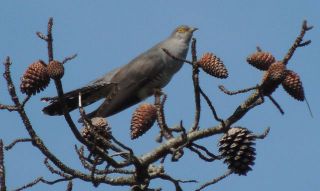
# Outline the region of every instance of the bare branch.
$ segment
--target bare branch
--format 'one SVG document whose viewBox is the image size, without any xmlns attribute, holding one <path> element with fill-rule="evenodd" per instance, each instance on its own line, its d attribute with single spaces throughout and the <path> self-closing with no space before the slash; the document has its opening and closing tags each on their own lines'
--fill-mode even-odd
<svg viewBox="0 0 320 191">
<path fill-rule="evenodd" d="M 173 136 L 171 132 L 166 123 L 164 111 L 164 105 L 167 98 L 167 96 L 160 90 L 155 90 L 154 94 L 155 98 L 155 105 L 157 109 L 157 122 L 160 129 L 161 136 L 164 136 L 167 140 L 173 138 Z M 162 100 L 161 101 L 161 96 L 163 96 Z"/>
<path fill-rule="evenodd" d="M 163 48 L 161 49 L 168 55 L 174 59 L 179 61 L 187 63 L 192 65 L 194 64 L 190 61 L 177 57 L 171 54 L 167 49 Z"/>
<path fill-rule="evenodd" d="M 228 170 L 226 173 L 208 182 L 204 184 L 199 188 L 195 191 L 200 191 L 207 187 L 208 186 L 212 185 L 220 181 L 233 173 L 231 170 Z"/>
<path fill-rule="evenodd" d="M 182 191 L 182 189 L 180 185 L 180 183 L 197 183 L 197 181 L 195 180 L 179 180 L 175 179 L 170 176 L 166 174 L 162 173 L 163 174 L 157 174 L 151 177 L 152 179 L 159 178 L 165 180 L 167 180 L 173 183 L 175 187 L 175 190 L 178 191 Z"/>
<path fill-rule="evenodd" d="M 67 62 L 72 60 L 77 57 L 77 54 L 76 54 L 69 56 L 64 59 L 61 63 L 63 64 L 67 63 Z"/>
<path fill-rule="evenodd" d="M 3 143 L 2 139 L 0 139 L 0 191 L 6 191 L 6 175 L 4 162 L 4 158 Z"/>
<path fill-rule="evenodd" d="M 228 95 L 234 95 L 242 93 L 246 93 L 246 92 L 254 90 L 259 88 L 261 86 L 257 85 L 256 86 L 244 89 L 235 91 L 230 91 L 226 89 L 223 85 L 219 85 L 219 89 L 224 93 Z"/>
<path fill-rule="evenodd" d="M 8 110 L 9 112 L 13 111 L 17 111 L 17 107 L 9 105 L 6 105 L 0 104 L 0 110 Z"/>
<path fill-rule="evenodd" d="M 45 158 L 44 161 L 45 166 L 46 166 L 51 173 L 56 174 L 60 176 L 68 179 L 72 177 L 72 176 L 61 171 L 54 169 L 49 163 L 48 158 Z"/>
<path fill-rule="evenodd" d="M 66 191 L 72 191 L 73 185 L 72 181 L 70 180 L 68 183 Z"/>
<path fill-rule="evenodd" d="M 283 116 L 284 114 L 284 112 L 282 108 L 281 107 L 274 98 L 270 95 L 268 97 L 271 101 L 276 107 Z"/>
<path fill-rule="evenodd" d="M 193 144 L 190 144 L 190 146 L 188 146 L 189 149 L 197 154 L 198 154 L 199 157 L 204 160 L 208 162 L 211 162 L 215 160 L 219 160 L 222 158 L 219 156 L 217 156 L 209 151 L 206 147 L 199 145 L 195 143 L 191 143 Z M 203 155 L 200 150 L 204 151 L 208 156 Z"/>
<path fill-rule="evenodd" d="M 50 181 L 46 180 L 42 177 L 39 177 L 29 183 L 24 185 L 21 187 L 14 190 L 15 191 L 20 191 L 25 189 L 30 188 L 41 182 L 49 185 L 52 185 L 60 182 L 69 181 L 69 179 L 61 178 L 63 179 L 57 179 L 53 181 Z"/>
<path fill-rule="evenodd" d="M 302 47 L 310 44 L 311 42 L 311 40 L 306 40 L 308 41 L 303 42 L 303 38 L 306 32 L 312 29 L 313 27 L 314 26 L 309 26 L 308 27 L 306 19 L 305 21 L 304 19 L 299 36 L 296 39 L 292 46 L 289 50 L 288 52 L 282 61 L 282 62 L 286 65 L 291 58 L 298 47 Z"/>
<path fill-rule="evenodd" d="M 262 52 L 262 50 L 260 46 L 257 46 L 256 48 L 258 52 Z"/>
<path fill-rule="evenodd" d="M 199 124 L 201 112 L 201 103 L 200 94 L 199 75 L 199 67 L 197 62 L 196 47 L 196 39 L 194 38 L 192 38 L 191 46 L 192 58 L 192 77 L 194 90 L 195 102 L 196 109 L 195 111 L 194 124 L 192 128 L 191 127 L 191 131 L 194 131 L 199 129 Z"/>
<path fill-rule="evenodd" d="M 50 17 L 48 22 L 47 37 L 48 53 L 49 62 L 53 61 L 54 56 L 53 55 L 53 42 L 52 31 L 53 23 L 53 19 L 54 18 Z"/>
<path fill-rule="evenodd" d="M 36 35 L 41 39 L 47 41 L 48 40 L 47 36 L 40 32 L 36 32 Z"/>
<path fill-rule="evenodd" d="M 209 97 L 205 94 L 201 88 L 199 88 L 200 93 L 204 98 L 212 112 L 215 119 L 216 120 L 222 123 L 223 126 L 225 126 L 223 119 L 219 118 L 213 105 Z"/>
<path fill-rule="evenodd" d="M 199 157 L 200 158 L 205 161 L 208 162 L 212 162 L 216 160 L 216 158 L 210 157 L 203 155 L 200 151 L 195 148 L 191 146 L 189 146 L 188 149 L 197 154 Z"/>
<path fill-rule="evenodd" d="M 255 135 L 254 137 L 257 139 L 263 139 L 268 135 L 270 131 L 270 127 L 266 128 L 262 134 Z"/>
<path fill-rule="evenodd" d="M 5 150 L 7 150 L 7 151 L 13 148 L 17 143 L 26 142 L 30 142 L 33 140 L 29 138 L 20 138 L 13 141 L 13 142 L 6 146 L 5 145 Z"/>
</svg>

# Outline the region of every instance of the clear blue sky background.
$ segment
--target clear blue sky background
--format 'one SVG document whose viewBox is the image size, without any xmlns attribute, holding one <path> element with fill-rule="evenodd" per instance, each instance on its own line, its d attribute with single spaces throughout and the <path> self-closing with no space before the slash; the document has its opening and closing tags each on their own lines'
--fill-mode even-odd
<svg viewBox="0 0 320 191">
<path fill-rule="evenodd" d="M 319 100 L 319 55 L 320 0 L 310 0 L 228 1 L 217 0 L 197 1 L 186 0 L 174 1 L 170 0 L 156 1 L 101 1 L 65 1 L 61 0 L 49 1 L 31 0 L 25 1 L 12 0 L 0 2 L 0 59 L 4 60 L 7 55 L 11 56 L 13 62 L 12 71 L 17 88 L 20 82 L 20 78 L 28 65 L 38 59 L 47 60 L 46 44 L 35 36 L 36 30 L 45 32 L 49 16 L 54 16 L 54 42 L 55 58 L 60 60 L 74 53 L 78 53 L 78 57 L 66 65 L 66 74 L 62 80 L 66 91 L 81 86 L 110 70 L 126 63 L 137 55 L 168 36 L 177 25 L 186 24 L 200 28 L 195 34 L 198 41 L 198 53 L 213 52 L 223 60 L 229 70 L 230 77 L 225 80 L 215 79 L 201 72 L 201 85 L 212 99 L 220 116 L 224 118 L 228 117 L 234 110 L 249 94 L 228 97 L 219 91 L 217 85 L 222 84 L 231 89 L 238 89 L 248 87 L 259 83 L 263 74 L 246 63 L 246 57 L 254 51 L 257 45 L 268 51 L 272 52 L 277 59 L 282 59 L 298 34 L 303 18 L 316 27 L 306 35 L 305 39 L 313 40 L 312 45 L 297 50 L 288 67 L 301 75 L 306 95 L 313 110 L 314 118 L 310 117 L 305 103 L 296 101 L 289 97 L 281 87 L 274 93 L 274 97 L 281 105 L 286 113 L 283 117 L 269 101 L 248 113 L 237 125 L 246 127 L 255 132 L 262 132 L 266 127 L 271 126 L 270 135 L 264 140 L 257 142 L 257 159 L 252 171 L 245 177 L 233 175 L 206 190 L 222 190 L 226 191 L 237 190 L 255 191 L 286 190 L 296 191 L 307 190 L 319 190 L 320 153 L 319 124 L 320 105 Z M 46 145 L 65 163 L 75 168 L 81 168 L 73 148 L 76 142 L 62 117 L 49 117 L 42 114 L 41 109 L 45 104 L 39 101 L 40 97 L 56 95 L 54 87 L 51 83 L 49 88 L 39 95 L 33 97 L 27 106 L 27 111 L 37 132 L 44 140 Z M 43 157 L 38 150 L 26 143 L 18 145 L 11 152 L 6 152 L 7 182 L 10 189 L 16 188 L 40 176 L 53 178 L 42 163 Z M 169 125 L 177 124 L 182 119 L 187 127 L 193 123 L 194 107 L 190 65 L 185 65 L 164 90 L 169 95 L 166 109 Z M 207 163 L 200 160 L 193 154 L 187 152 L 181 162 L 168 164 L 166 170 L 176 178 L 185 179 L 197 179 L 202 183 L 222 174 L 227 168 L 221 162 Z M 148 134 L 134 142 L 129 137 L 130 116 L 135 106 L 109 119 L 115 135 L 122 141 L 134 147 L 137 154 L 142 154 L 156 147 L 154 139 L 158 132 L 156 125 Z M 16 113 L 0 111 L 0 136 L 6 144 L 18 137 L 27 137 L 26 132 Z M 217 125 L 206 105 L 203 103 L 203 113 L 200 124 L 202 128 Z M 11 103 L 6 91 L 5 81 L 0 79 L 0 102 L 4 104 Z M 62 183 L 51 187 L 40 184 L 28 190 L 65 190 L 66 184 Z M 200 142 L 216 152 L 219 135 Z M 94 190 L 90 184 L 74 180 L 74 190 Z M 173 190 L 172 185 L 167 182 L 157 181 L 153 185 L 162 187 L 166 190 Z M 129 190 L 124 187 L 113 188 L 102 184 L 95 190 Z M 195 184 L 184 184 L 184 190 L 195 190 Z M 73 112 L 75 120 L 79 113 Z"/>
</svg>

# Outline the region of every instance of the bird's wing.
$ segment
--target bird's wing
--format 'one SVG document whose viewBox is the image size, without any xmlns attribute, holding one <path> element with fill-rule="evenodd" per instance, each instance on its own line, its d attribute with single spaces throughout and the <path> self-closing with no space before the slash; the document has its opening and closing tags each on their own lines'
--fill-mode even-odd
<svg viewBox="0 0 320 191">
<path fill-rule="evenodd" d="M 141 101 L 141 98 L 137 97 L 137 94 L 141 88 L 145 86 L 150 80 L 164 69 L 165 65 L 163 58 L 163 52 L 158 49 L 154 48 L 145 53 L 140 55 L 129 63 L 121 68 L 115 73 L 111 79 L 107 79 L 111 76 L 106 75 L 103 81 L 110 80 L 111 83 L 116 83 L 118 86 L 118 90 L 115 96 L 110 100 L 106 99 L 98 109 L 92 113 L 92 115 L 104 117 L 111 115 L 129 107 Z"/>
</svg>

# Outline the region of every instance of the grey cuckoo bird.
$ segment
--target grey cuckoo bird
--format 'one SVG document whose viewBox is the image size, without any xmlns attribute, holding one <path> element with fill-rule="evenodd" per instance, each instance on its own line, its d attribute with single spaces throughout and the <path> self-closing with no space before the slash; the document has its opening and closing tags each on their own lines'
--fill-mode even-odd
<svg viewBox="0 0 320 191">
<path fill-rule="evenodd" d="M 166 49 L 173 55 L 185 59 L 187 55 L 189 46 L 193 33 L 198 28 L 195 28 L 183 25 L 176 28 L 169 37 L 135 58 L 127 64 L 112 71 L 83 87 L 69 92 L 64 95 L 65 108 L 68 112 L 78 108 L 78 97 L 80 92 L 82 95 L 82 105 L 85 106 L 89 105 L 101 99 L 105 98 L 105 101 L 94 111 L 88 114 L 88 118 L 99 117 L 107 117 L 115 114 L 145 99 L 153 94 L 155 89 L 163 88 L 167 85 L 175 73 L 179 71 L 183 64 L 183 62 L 175 60 L 166 54 L 162 49 Z M 57 97 L 47 99 L 51 101 L 49 105 L 43 109 L 43 113 L 50 115 L 63 115 L 63 108 Z M 113 83 L 117 85 L 117 91 L 111 100 L 107 98 L 111 93 Z"/>
</svg>

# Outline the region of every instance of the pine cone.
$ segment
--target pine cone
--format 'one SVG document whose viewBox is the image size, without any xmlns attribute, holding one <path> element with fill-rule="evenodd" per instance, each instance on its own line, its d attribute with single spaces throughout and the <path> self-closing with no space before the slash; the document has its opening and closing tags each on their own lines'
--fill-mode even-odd
<svg viewBox="0 0 320 191">
<path fill-rule="evenodd" d="M 260 70 L 268 70 L 269 66 L 276 61 L 274 56 L 270 53 L 268 52 L 264 52 L 260 51 L 262 52 L 256 52 L 252 54 L 247 58 L 247 62 L 251 65 L 255 67 Z"/>
<path fill-rule="evenodd" d="M 255 148 L 253 147 L 255 138 L 251 132 L 247 128 L 236 127 L 234 128 L 230 128 L 227 133 L 222 136 L 219 142 L 219 151 L 224 158 L 224 163 L 228 163 L 228 168 L 238 175 L 246 175 L 248 171 L 252 170 L 251 168 L 254 164 L 255 157 L 256 153 L 255 152 Z"/>
<path fill-rule="evenodd" d="M 199 61 L 199 66 L 207 73 L 215 77 L 220 78 L 227 78 L 228 76 L 228 72 L 225 66 L 221 60 L 212 53 L 205 53 Z"/>
<path fill-rule="evenodd" d="M 149 104 L 146 103 L 142 104 L 137 108 L 133 114 L 131 122 L 131 139 L 135 139 L 142 135 L 150 129 L 153 125 L 156 119 L 157 114 L 157 110 L 155 106 L 156 105 L 150 104 Z"/>
<path fill-rule="evenodd" d="M 294 98 L 300 101 L 304 101 L 305 98 L 304 91 L 302 84 L 302 83 L 298 74 L 290 70 L 287 70 L 285 79 L 283 80 L 282 85 L 286 92 Z"/>
<path fill-rule="evenodd" d="M 63 64 L 58 61 L 54 60 L 50 62 L 47 67 L 49 77 L 53 79 L 56 79 L 57 80 L 62 78 L 64 74 L 64 68 Z"/>
<path fill-rule="evenodd" d="M 111 137 L 111 129 L 108 124 L 105 118 L 97 117 L 91 119 L 92 126 L 84 126 L 81 132 L 82 136 L 89 141 L 92 142 L 103 149 L 106 150 L 108 149 L 108 144 L 107 144 Z M 96 152 L 94 151 L 90 151 L 94 153 Z M 98 135 L 100 136 L 95 136 L 95 134 Z"/>
<path fill-rule="evenodd" d="M 274 63 L 270 65 L 269 69 L 265 72 L 261 85 L 262 93 L 264 95 L 271 95 L 282 82 L 284 79 L 286 75 L 286 67 L 283 63 L 278 61 L 279 62 L 274 62 Z"/>
<path fill-rule="evenodd" d="M 29 95 L 34 95 L 39 92 L 44 90 L 48 85 L 50 81 L 50 79 L 47 72 L 47 65 L 42 60 L 38 60 L 29 66 L 21 79 L 21 83 L 20 88 L 22 93 Z"/>
</svg>

